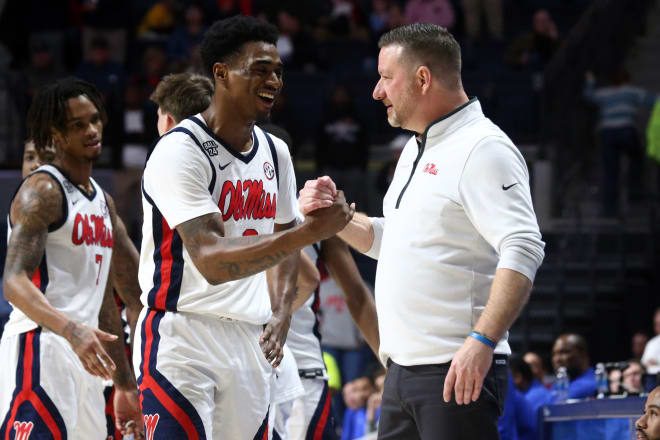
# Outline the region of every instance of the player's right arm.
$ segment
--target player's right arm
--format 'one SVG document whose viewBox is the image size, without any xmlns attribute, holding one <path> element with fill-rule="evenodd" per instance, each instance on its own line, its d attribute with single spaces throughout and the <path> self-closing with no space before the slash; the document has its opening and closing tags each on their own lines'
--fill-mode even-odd
<svg viewBox="0 0 660 440">
<path fill-rule="evenodd" d="M 367 254 L 377 259 L 380 242 L 382 235 L 382 222 L 374 223 L 370 217 L 359 213 L 356 213 L 344 229 L 338 233 L 339 237 L 359 252 Z M 336 187 L 333 181 L 327 175 L 317 179 L 306 181 L 304 188 L 300 191 L 299 204 L 300 211 L 306 216 L 317 209 L 324 208 L 331 205 L 337 193 Z"/>
<path fill-rule="evenodd" d="M 163 137 L 155 148 L 146 165 L 143 177 L 143 188 L 146 200 L 161 213 L 168 225 L 178 232 L 188 253 L 199 272 L 212 285 L 247 277 L 270 268 L 305 246 L 334 235 L 346 225 L 353 216 L 354 210 L 348 207 L 342 195 L 330 206 L 319 210 L 302 223 L 284 231 L 265 235 L 226 237 L 222 215 L 209 190 L 218 175 L 205 155 L 186 134 L 176 132 Z"/>
<path fill-rule="evenodd" d="M 335 236 L 322 242 L 321 251 L 321 257 L 331 276 L 344 293 L 349 312 L 372 350 L 378 357 L 379 345 L 379 339 L 378 320 L 374 298 L 369 289 L 364 282 L 360 273 L 347 245 L 342 240 Z"/>
<path fill-rule="evenodd" d="M 110 379 L 114 369 L 114 365 L 102 346 L 99 340 L 112 341 L 117 337 L 75 322 L 63 313 L 52 307 L 43 294 L 30 280 L 44 255 L 49 226 L 61 222 L 63 215 L 63 195 L 56 181 L 46 173 L 38 173 L 28 178 L 23 184 L 16 195 L 10 209 L 10 218 L 12 225 L 12 231 L 7 247 L 7 254 L 3 278 L 3 289 L 6 299 L 21 310 L 27 317 L 39 325 L 67 339 L 78 356 L 86 370 L 91 374 Z"/>
<path fill-rule="evenodd" d="M 354 212 L 346 203 L 342 193 L 330 207 L 321 209 L 309 215 L 303 223 L 283 231 L 266 235 L 235 237 L 225 237 L 224 226 L 221 215 L 217 213 L 204 215 L 185 222 L 176 227 L 191 258 L 197 268 L 210 284 L 218 284 L 228 281 L 244 278 L 263 271 L 277 264 L 289 255 L 312 243 L 333 236 L 349 222 Z"/>
</svg>

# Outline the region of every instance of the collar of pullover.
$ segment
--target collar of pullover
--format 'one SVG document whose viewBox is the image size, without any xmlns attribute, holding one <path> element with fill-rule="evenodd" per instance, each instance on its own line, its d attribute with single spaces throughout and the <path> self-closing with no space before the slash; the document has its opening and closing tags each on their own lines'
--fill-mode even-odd
<svg viewBox="0 0 660 440">
<path fill-rule="evenodd" d="M 429 141 L 431 146 L 435 143 L 434 140 L 447 134 L 453 131 L 469 121 L 483 114 L 479 101 L 476 97 L 472 97 L 469 101 L 431 123 L 426 129 L 421 138 L 421 145 L 426 146 Z"/>
</svg>

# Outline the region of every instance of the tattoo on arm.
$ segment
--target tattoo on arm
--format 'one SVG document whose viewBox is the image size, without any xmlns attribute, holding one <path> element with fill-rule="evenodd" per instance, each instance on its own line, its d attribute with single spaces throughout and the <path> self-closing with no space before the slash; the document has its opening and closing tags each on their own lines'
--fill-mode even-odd
<svg viewBox="0 0 660 440">
<path fill-rule="evenodd" d="M 275 265 L 293 252 L 291 251 L 283 250 L 265 251 L 267 245 L 273 241 L 273 235 L 256 236 L 224 237 L 224 226 L 219 214 L 213 213 L 192 219 L 177 226 L 177 230 L 181 236 L 187 251 L 196 264 L 207 264 L 206 270 L 215 274 L 220 274 L 219 278 L 230 280 L 243 278 L 263 271 Z M 206 253 L 213 253 L 221 246 L 225 253 L 224 261 L 218 258 L 204 258 Z"/>
<path fill-rule="evenodd" d="M 30 287 L 27 292 L 23 289 L 7 289 L 6 296 L 16 299 L 12 302 L 30 305 L 44 301 L 43 295 L 35 296 L 37 291 L 30 281 L 32 275 L 40 264 L 45 252 L 49 225 L 59 222 L 63 215 L 63 195 L 58 185 L 52 177 L 43 173 L 37 173 L 26 180 L 17 193 L 10 209 L 10 217 L 12 224 L 12 231 L 8 244 L 3 279 L 8 280 L 18 277 L 28 282 Z M 47 314 L 32 314 L 31 318 L 39 325 L 53 331 L 60 330 L 51 328 L 45 321 Z"/>
</svg>

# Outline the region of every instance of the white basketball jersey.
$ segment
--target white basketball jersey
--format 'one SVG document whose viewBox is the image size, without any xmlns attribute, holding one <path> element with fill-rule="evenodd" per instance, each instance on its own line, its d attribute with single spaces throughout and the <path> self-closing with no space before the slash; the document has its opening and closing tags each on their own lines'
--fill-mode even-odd
<svg viewBox="0 0 660 440">
<path fill-rule="evenodd" d="M 144 214 L 143 238 L 140 256 L 139 280 L 143 293 L 141 299 L 143 304 L 151 309 L 208 314 L 260 324 L 267 322 L 271 315 L 271 306 L 267 288 L 265 272 L 217 285 L 210 285 L 197 269 L 184 246 L 176 228 L 179 224 L 206 214 L 219 213 L 224 223 L 225 237 L 272 234 L 275 223 L 288 223 L 295 219 L 297 212 L 296 187 L 293 167 L 286 143 L 255 126 L 253 130 L 253 146 L 248 153 L 239 153 L 229 147 L 208 128 L 202 116 L 199 114 L 183 121 L 159 140 L 147 162 L 144 173 L 142 189 Z"/>
<path fill-rule="evenodd" d="M 55 165 L 43 165 L 32 173 L 47 173 L 59 183 L 63 194 L 65 211 L 62 221 L 58 224 L 49 227 L 44 255 L 32 278 L 33 283 L 41 290 L 51 305 L 75 321 L 93 327 L 98 327 L 98 317 L 102 303 L 111 263 L 113 243 L 113 230 L 107 202 L 103 190 L 94 180 L 90 178 L 94 192 L 89 196 L 74 184 Z M 31 320 L 18 308 L 14 307 L 4 331 L 8 335 L 22 333 L 38 327 L 36 323 Z M 12 224 L 8 221 L 8 237 L 11 236 Z"/>
<path fill-rule="evenodd" d="M 325 365 L 323 359 L 321 345 L 321 336 L 319 329 L 318 313 L 320 302 L 320 292 L 318 287 L 315 291 L 302 306 L 293 313 L 287 339 L 287 344 L 293 354 L 299 369 L 314 369 L 316 368 L 325 369 Z M 320 250 L 317 243 L 302 249 L 310 258 L 317 268 L 325 274 L 325 270 L 319 265 L 319 254 Z"/>
</svg>

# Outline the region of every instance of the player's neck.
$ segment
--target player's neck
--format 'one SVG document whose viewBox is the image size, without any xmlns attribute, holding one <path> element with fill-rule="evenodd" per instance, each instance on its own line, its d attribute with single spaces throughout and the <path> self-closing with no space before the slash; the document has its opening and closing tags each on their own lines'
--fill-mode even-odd
<svg viewBox="0 0 660 440">
<path fill-rule="evenodd" d="M 227 146 L 238 152 L 246 152 L 252 148 L 252 131 L 256 121 L 243 120 L 236 112 L 226 111 L 222 111 L 222 109 L 229 109 L 233 106 L 225 105 L 217 105 L 214 100 L 209 108 L 202 113 L 209 129 L 217 136 L 228 144 Z"/>
<path fill-rule="evenodd" d="M 90 179 L 93 167 L 93 162 L 88 159 L 75 158 L 69 155 L 59 155 L 53 163 L 60 168 L 71 182 L 82 187 L 88 187 L 90 184 Z"/>
</svg>

